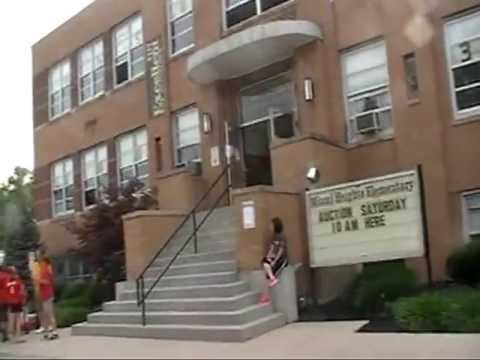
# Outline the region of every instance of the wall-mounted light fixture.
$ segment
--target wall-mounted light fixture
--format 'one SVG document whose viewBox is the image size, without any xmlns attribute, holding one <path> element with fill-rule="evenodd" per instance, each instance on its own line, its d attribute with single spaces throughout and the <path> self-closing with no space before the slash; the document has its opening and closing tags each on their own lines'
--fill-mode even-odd
<svg viewBox="0 0 480 360">
<path fill-rule="evenodd" d="M 202 120 L 203 132 L 206 134 L 210 133 L 212 129 L 212 121 L 210 113 L 209 113 L 206 112 L 202 114 Z"/>
<path fill-rule="evenodd" d="M 317 167 L 311 166 L 307 169 L 305 176 L 308 181 L 313 184 L 317 183 L 320 179 L 320 173 Z"/>
<path fill-rule="evenodd" d="M 314 95 L 313 80 L 310 78 L 305 78 L 304 81 L 304 97 L 305 101 L 311 101 L 314 99 Z"/>
</svg>

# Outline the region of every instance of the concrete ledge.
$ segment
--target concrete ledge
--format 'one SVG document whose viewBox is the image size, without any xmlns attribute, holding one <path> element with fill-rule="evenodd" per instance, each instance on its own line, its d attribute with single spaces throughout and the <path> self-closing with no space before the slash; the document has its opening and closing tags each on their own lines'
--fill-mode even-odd
<svg viewBox="0 0 480 360">
<path fill-rule="evenodd" d="M 288 323 L 290 323 L 298 321 L 298 308 L 297 295 L 296 272 L 300 265 L 289 265 L 281 273 L 279 283 L 274 288 L 269 290 L 272 300 L 273 306 L 276 312 L 282 313 L 285 317 Z M 256 270 L 258 271 L 245 272 L 240 274 L 240 277 L 249 284 L 252 290 L 258 292 L 264 292 L 268 289 L 265 275 L 263 270 Z"/>
<path fill-rule="evenodd" d="M 152 216 L 185 216 L 189 213 L 188 212 L 184 210 L 140 210 L 142 211 L 138 211 L 124 215 L 122 218 L 124 220 L 134 219 L 139 217 Z"/>
<path fill-rule="evenodd" d="M 259 186 L 254 186 L 246 188 L 236 189 L 232 191 L 232 195 L 234 196 L 243 195 L 260 192 L 280 194 L 297 195 L 301 194 L 300 193 L 299 191 L 296 191 L 291 188 L 285 187 L 272 186 L 264 185 L 257 185 Z"/>
</svg>

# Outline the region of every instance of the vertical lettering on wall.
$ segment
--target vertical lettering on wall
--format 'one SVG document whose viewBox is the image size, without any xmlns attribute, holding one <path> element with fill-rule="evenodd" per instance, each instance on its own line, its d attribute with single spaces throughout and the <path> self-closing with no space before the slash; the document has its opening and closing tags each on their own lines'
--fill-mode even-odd
<svg viewBox="0 0 480 360">
<path fill-rule="evenodd" d="M 156 117 L 165 113 L 167 108 L 167 91 L 165 71 L 165 56 L 164 47 L 162 46 L 161 37 L 146 44 L 147 81 L 148 101 L 151 118 Z"/>
</svg>

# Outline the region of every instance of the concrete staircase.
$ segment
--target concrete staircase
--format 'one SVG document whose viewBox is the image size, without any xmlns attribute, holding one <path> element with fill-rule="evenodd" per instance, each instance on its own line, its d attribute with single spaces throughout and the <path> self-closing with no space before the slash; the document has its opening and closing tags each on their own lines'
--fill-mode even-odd
<svg viewBox="0 0 480 360">
<path fill-rule="evenodd" d="M 193 254 L 193 243 L 188 246 L 151 293 L 146 303 L 147 315 L 147 327 L 141 325 L 141 312 L 136 303 L 135 283 L 126 283 L 123 291 L 119 293 L 117 301 L 103 304 L 103 311 L 89 315 L 87 322 L 73 326 L 72 335 L 104 336 L 232 342 L 242 342 L 284 325 L 286 321 L 284 314 L 276 313 L 271 305 L 259 304 L 259 293 L 252 291 L 246 282 L 240 280 L 235 259 L 235 247 L 240 224 L 233 208 L 216 209 L 199 232 L 199 253 Z M 171 246 L 155 261 L 154 266 L 147 271 L 145 278 L 146 290 L 191 233 L 191 226 L 181 230 Z M 206 213 L 199 213 L 200 221 Z"/>
</svg>

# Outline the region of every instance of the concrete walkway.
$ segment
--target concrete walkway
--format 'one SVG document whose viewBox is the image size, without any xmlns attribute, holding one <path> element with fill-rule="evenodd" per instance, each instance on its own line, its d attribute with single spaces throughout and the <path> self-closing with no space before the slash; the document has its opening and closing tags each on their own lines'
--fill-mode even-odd
<svg viewBox="0 0 480 360">
<path fill-rule="evenodd" d="M 69 330 L 61 331 L 61 339 L 53 341 L 42 340 L 38 335 L 30 335 L 26 344 L 0 344 L 0 358 L 30 357 L 53 358 L 220 358 L 370 358 L 427 358 L 431 359 L 450 358 L 467 358 L 476 359 L 480 358 L 480 335 L 452 335 L 368 334 L 359 334 L 354 332 L 365 323 L 362 322 L 297 323 L 287 326 L 245 343 L 217 343 L 170 341 L 138 339 L 82 337 L 72 337 Z"/>
</svg>

